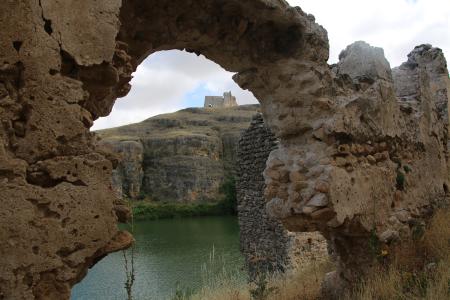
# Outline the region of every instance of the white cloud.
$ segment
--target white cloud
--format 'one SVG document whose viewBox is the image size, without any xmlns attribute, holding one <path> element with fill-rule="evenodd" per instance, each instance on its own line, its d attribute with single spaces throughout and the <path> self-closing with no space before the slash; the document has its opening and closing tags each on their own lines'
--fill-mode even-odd
<svg viewBox="0 0 450 300">
<path fill-rule="evenodd" d="M 287 0 L 292 5 L 298 5 L 306 12 L 312 14 L 316 17 L 316 21 L 327 29 L 330 42 L 330 63 L 337 62 L 340 51 L 353 42 L 359 40 L 363 40 L 374 46 L 381 47 L 385 50 L 385 54 L 392 66 L 397 66 L 406 60 L 406 56 L 415 46 L 425 43 L 429 43 L 442 49 L 448 58 L 450 58 L 450 5 L 448 0 L 379 0 L 375 1 L 361 0 L 344 0 L 340 1 L 326 0 Z"/>
<path fill-rule="evenodd" d="M 306 12 L 314 15 L 317 22 L 327 29 L 330 42 L 330 63 L 337 62 L 339 54 L 346 46 L 358 40 L 364 40 L 375 46 L 384 48 L 386 57 L 394 67 L 406 60 L 406 55 L 418 44 L 429 43 L 441 48 L 450 60 L 450 5 L 447 0 L 340 0 L 287 0 L 292 5 L 298 5 Z M 240 104 L 257 103 L 251 92 L 241 90 L 231 79 L 233 74 L 224 70 L 218 65 L 201 56 L 178 51 L 167 51 L 151 55 L 135 72 L 131 92 L 124 98 L 117 101 L 110 116 L 96 120 L 93 130 L 138 122 L 155 115 L 174 111 L 185 108 L 185 96 L 201 86 L 205 86 L 212 93 L 219 95 L 230 89 Z"/>
<path fill-rule="evenodd" d="M 240 104 L 257 103 L 257 101 L 250 92 L 242 90 L 231 78 L 233 73 L 226 71 L 217 64 L 207 59 L 203 56 L 197 56 L 193 54 L 175 50 L 156 53 L 152 55 L 141 64 L 133 75 L 131 92 L 126 97 L 117 100 L 109 117 L 97 119 L 92 129 L 95 130 L 139 122 L 152 116 L 164 113 L 173 112 L 185 107 L 185 95 L 204 85 L 215 94 L 220 95 L 225 91 L 231 91 L 237 97 Z"/>
</svg>

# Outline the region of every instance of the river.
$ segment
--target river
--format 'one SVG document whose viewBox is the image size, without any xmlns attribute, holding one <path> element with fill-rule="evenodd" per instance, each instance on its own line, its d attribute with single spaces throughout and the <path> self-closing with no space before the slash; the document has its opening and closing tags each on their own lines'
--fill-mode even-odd
<svg viewBox="0 0 450 300">
<path fill-rule="evenodd" d="M 239 229 L 236 217 L 202 217 L 204 218 L 174 219 L 136 222 L 134 226 L 134 235 L 136 242 L 134 253 L 135 279 L 133 287 L 133 300 L 140 300 L 154 299 L 159 300 L 171 299 L 177 290 L 197 292 L 207 281 L 212 282 L 225 273 L 245 282 L 245 275 L 243 269 L 243 258 L 239 251 Z M 71 300 L 126 300 L 125 282 L 126 278 L 125 267 L 123 252 L 119 252 L 108 255 L 93 267 L 82 281 L 73 288 Z M 131 254 L 128 249 L 128 259 Z"/>
</svg>

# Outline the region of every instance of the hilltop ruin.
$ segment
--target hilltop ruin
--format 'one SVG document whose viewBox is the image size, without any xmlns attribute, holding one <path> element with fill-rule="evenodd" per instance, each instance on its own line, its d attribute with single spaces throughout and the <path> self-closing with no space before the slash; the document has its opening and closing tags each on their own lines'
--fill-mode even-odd
<svg viewBox="0 0 450 300">
<path fill-rule="evenodd" d="M 236 99 L 236 97 L 232 96 L 231 91 L 229 92 L 224 92 L 223 96 L 205 96 L 204 107 L 207 108 L 225 108 L 238 106 Z"/>
<path fill-rule="evenodd" d="M 116 212 L 123 208 L 112 190 L 111 177 L 114 162 L 108 154 L 95 147 L 95 138 L 89 131 L 95 119 L 109 114 L 116 99 L 129 93 L 132 74 L 145 58 L 157 51 L 178 49 L 204 55 L 234 74 L 234 79 L 241 88 L 250 90 L 260 102 L 265 121 L 280 141 L 279 147 L 270 154 L 265 171 L 265 197 L 268 213 L 292 231 L 320 231 L 337 255 L 338 268 L 328 282 L 333 284 L 331 290 L 337 294 L 363 275 L 372 263 L 374 254 L 367 250 L 369 242 L 375 238 L 388 247 L 393 239 L 399 242 L 410 238 L 416 226 L 423 226 L 437 207 L 446 203 L 449 189 L 447 140 L 448 136 L 447 105 L 448 69 L 441 50 L 427 45 L 416 47 L 402 66 L 392 71 L 381 50 L 359 41 L 343 51 L 338 65 L 328 66 L 329 50 L 327 32 L 312 16 L 279 0 L 220 1 L 142 0 L 36 1 L 0 1 L 0 221 L 1 230 L 0 299 L 69 299 L 71 287 L 84 277 L 89 267 L 109 253 L 129 246 L 132 242 L 131 234 L 118 230 Z"/>
</svg>

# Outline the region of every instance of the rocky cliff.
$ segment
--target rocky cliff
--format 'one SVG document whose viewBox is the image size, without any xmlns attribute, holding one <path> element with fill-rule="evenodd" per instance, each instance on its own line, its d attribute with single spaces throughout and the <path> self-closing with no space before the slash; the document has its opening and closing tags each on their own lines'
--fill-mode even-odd
<svg viewBox="0 0 450 300">
<path fill-rule="evenodd" d="M 219 192 L 219 188 L 224 179 L 234 173 L 236 159 L 236 146 L 242 131 L 247 128 L 252 116 L 258 109 L 257 104 L 237 107 L 216 109 L 194 108 L 185 109 L 174 113 L 156 116 L 139 123 L 116 128 L 99 131 L 98 134 L 101 138 L 101 144 L 106 145 L 121 157 L 120 162 L 114 172 L 113 180 L 115 188 L 126 197 L 135 198 L 146 196 L 153 200 L 189 202 L 203 200 L 216 200 Z"/>
<path fill-rule="evenodd" d="M 295 146 L 285 143 L 270 154 L 265 171 L 267 208 L 270 215 L 280 219 L 290 231 L 320 231 L 327 239 L 333 252 L 337 254 L 337 272 L 328 281 L 329 298 L 338 297 L 349 284 L 366 273 L 375 256 L 366 250 L 372 234 L 385 247 L 392 247 L 395 243 L 410 240 L 418 226 L 425 226 L 428 217 L 438 208 L 448 204 L 448 128 L 447 92 L 448 76 L 447 65 L 441 49 L 426 45 L 417 46 L 408 56 L 407 61 L 397 68 L 391 69 L 382 49 L 371 46 L 363 42 L 357 42 L 347 47 L 341 54 L 339 64 L 330 68 L 333 78 L 330 102 L 324 103 L 331 115 L 319 126 L 312 127 L 303 141 Z"/>
<path fill-rule="evenodd" d="M 341 287 L 355 282 L 368 271 L 373 259 L 366 247 L 375 234 L 380 241 L 407 240 L 413 231 L 412 224 L 424 224 L 438 203 L 445 202 L 449 187 L 448 168 L 446 101 L 439 97 L 443 77 L 448 78 L 447 66 L 439 49 L 418 50 L 398 72 L 392 71 L 381 49 L 358 43 L 345 50 L 338 65 L 330 68 L 327 31 L 315 22 L 314 17 L 279 0 L 196 0 L 125 1 L 115 0 L 55 1 L 0 1 L 0 227 L 0 257 L 0 299 L 69 299 L 71 286 L 83 278 L 88 268 L 105 255 L 132 244 L 132 236 L 117 229 L 117 200 L 111 189 L 112 162 L 95 145 L 89 129 L 96 118 L 109 114 L 116 99 L 128 93 L 133 72 L 146 57 L 158 51 L 177 49 L 203 55 L 234 74 L 233 78 L 240 87 L 251 91 L 260 102 L 265 121 L 280 142 L 279 148 L 270 154 L 265 171 L 265 197 L 269 213 L 292 231 L 320 231 L 330 244 L 338 260 L 338 267 L 334 277 Z M 399 94 L 403 76 L 412 77 L 414 100 Z"/>
</svg>

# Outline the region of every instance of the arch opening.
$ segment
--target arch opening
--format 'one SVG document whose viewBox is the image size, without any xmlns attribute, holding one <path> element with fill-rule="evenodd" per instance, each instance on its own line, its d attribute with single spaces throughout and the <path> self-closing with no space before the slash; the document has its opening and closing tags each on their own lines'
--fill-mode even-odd
<svg viewBox="0 0 450 300">
<path fill-rule="evenodd" d="M 29 299 L 69 297 L 70 287 L 84 276 L 87 270 L 98 258 L 131 245 L 132 236 L 116 229 L 117 211 L 123 207 L 112 199 L 110 180 L 112 164 L 107 154 L 96 148 L 89 128 L 94 120 L 109 113 L 116 99 L 129 93 L 132 71 L 150 54 L 160 50 L 181 49 L 201 54 L 236 74 L 233 79 L 244 89 L 248 89 L 260 100 L 265 121 L 280 140 L 280 148 L 271 152 L 264 174 L 267 210 L 294 231 L 321 231 L 335 249 L 339 259 L 337 278 L 342 287 L 367 271 L 373 258 L 367 252 L 367 244 L 373 236 L 389 247 L 394 239 L 411 237 L 410 219 L 426 222 L 426 215 L 446 201 L 448 181 L 447 140 L 447 100 L 448 73 L 442 51 L 429 45 L 420 45 L 411 52 L 406 63 L 392 70 L 380 49 L 358 42 L 348 47 L 335 66 L 327 66 L 328 46 L 326 31 L 299 8 L 289 7 L 284 1 L 266 0 L 240 1 L 118 1 L 102 0 L 73 5 L 69 10 L 63 2 L 37 1 L 2 2 L 2 11 L 18 12 L 14 19 L 2 18 L 6 28 L 21 28 L 12 34 L 8 31 L 0 32 L 2 63 L 0 81 L 2 126 L 0 131 L 1 177 L 1 200 L 5 239 L 12 241 L 1 248 L 5 263 L 0 286 L 6 298 Z M 402 189 L 396 188 L 396 181 L 402 181 Z"/>
<path fill-rule="evenodd" d="M 232 96 L 236 98 L 236 104 L 240 105 L 257 104 L 258 102 L 251 92 L 243 90 L 232 80 L 233 73 L 226 71 L 218 65 L 207 58 L 183 51 L 175 50 L 155 52 L 147 57 L 137 68 L 130 83 L 132 88 L 126 96 L 117 100 L 108 116 L 97 119 L 91 129 L 93 131 L 121 126 L 140 122 L 153 116 L 176 112 L 183 109 L 197 107 L 209 107 L 205 101 L 205 97 L 210 96 L 223 97 L 224 93 L 231 92 Z"/>
<path fill-rule="evenodd" d="M 259 110 L 256 99 L 248 92 L 242 91 L 231 79 L 232 73 L 226 72 L 213 62 L 194 54 L 174 50 L 154 53 L 144 60 L 133 75 L 131 92 L 123 99 L 118 99 L 113 107 L 112 115 L 130 114 L 132 119 L 136 121 L 136 115 L 132 115 L 134 107 L 141 113 L 143 121 L 118 127 L 95 131 L 99 145 L 122 157 L 113 171 L 113 188 L 120 198 L 128 200 L 134 211 L 134 233 L 137 248 L 133 250 L 135 265 L 134 270 L 136 279 L 133 285 L 133 294 L 143 298 L 171 298 L 177 289 L 197 291 L 218 281 L 220 276 L 229 276 L 231 282 L 245 283 L 242 258 L 239 254 L 238 228 L 236 219 L 228 216 L 236 212 L 234 188 L 237 144 L 241 131 L 247 128 L 253 115 Z M 72 299 L 97 298 L 109 290 L 110 295 L 125 295 L 123 284 L 126 280 L 123 274 L 124 262 L 122 253 L 115 253 L 98 263 L 85 279 L 76 286 L 72 293 Z M 230 90 L 212 108 L 207 105 L 209 95 L 220 95 L 225 90 Z M 161 109 L 167 109 L 166 113 L 150 117 L 157 110 L 158 101 Z M 116 124 L 116 118 L 109 122 L 107 116 L 103 124 Z M 172 248 L 164 248 L 164 244 L 177 245 Z M 211 255 L 215 256 L 211 261 L 207 258 Z M 188 219 L 199 216 L 207 218 Z M 119 110 L 113 108 L 122 104 Z M 114 271 L 114 276 L 106 275 Z M 128 265 L 130 259 L 128 250 Z"/>
</svg>

